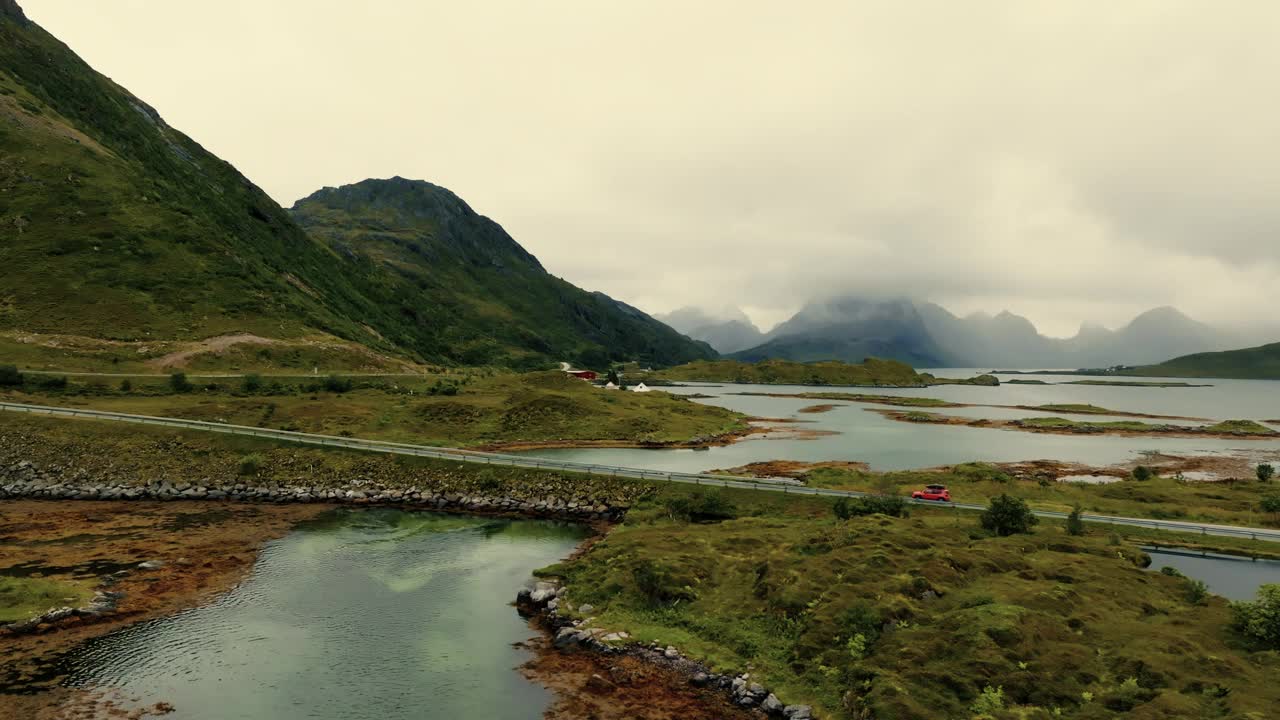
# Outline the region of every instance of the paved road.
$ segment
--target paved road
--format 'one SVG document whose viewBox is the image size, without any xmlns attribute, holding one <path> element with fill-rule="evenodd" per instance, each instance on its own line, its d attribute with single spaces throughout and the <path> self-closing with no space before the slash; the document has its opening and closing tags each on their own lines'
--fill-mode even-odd
<svg viewBox="0 0 1280 720">
<path fill-rule="evenodd" d="M 84 409 L 0 402 L 0 411 L 145 424 L 265 438 L 303 444 L 346 448 L 365 451 L 445 459 L 473 463 L 575 472 L 651 481 L 669 482 L 828 497 L 868 497 L 871 493 L 807 487 L 788 479 L 764 479 L 735 476 L 671 472 L 551 460 L 521 455 L 494 453 L 287 431 L 176 418 L 168 418 Z M 1087 522 L 1153 528 L 1159 530 L 1223 536 L 1247 537 L 1280 543 L 1280 530 L 1113 516 L 1083 514 L 1082 519 Z M 910 503 L 954 508 L 958 511 L 982 511 L 986 506 L 966 503 L 944 503 L 907 499 Z M 1039 510 L 1035 514 L 1044 518 L 1066 519 L 1068 513 Z"/>
</svg>

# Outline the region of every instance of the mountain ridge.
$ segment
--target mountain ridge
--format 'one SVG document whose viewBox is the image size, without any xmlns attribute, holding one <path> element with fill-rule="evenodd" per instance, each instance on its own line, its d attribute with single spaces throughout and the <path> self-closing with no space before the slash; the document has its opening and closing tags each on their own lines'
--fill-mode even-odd
<svg viewBox="0 0 1280 720">
<path fill-rule="evenodd" d="M 5 199 L 0 218 L 7 242 L 0 244 L 0 263 L 9 270 L 0 277 L 0 355 L 53 368 L 69 351 L 67 337 L 114 363 L 136 350 L 139 358 L 162 343 L 190 343 L 214 337 L 245 334 L 293 344 L 336 341 L 414 362 L 544 365 L 558 359 L 626 357 L 664 365 L 715 356 L 713 349 L 677 334 L 642 312 L 600 294 L 588 293 L 552 276 L 496 223 L 477 214 L 457 196 L 433 185 L 436 204 L 414 210 L 439 229 L 437 251 L 450 269 L 460 264 L 481 268 L 496 258 L 558 287 L 558 312 L 525 316 L 508 311 L 505 327 L 472 324 L 468 305 L 427 306 L 410 282 L 430 284 L 430 263 L 419 262 L 407 270 L 309 235 L 288 212 L 233 167 L 164 121 L 154 108 L 90 67 L 63 43 L 29 20 L 13 0 L 0 0 L 0 191 Z M 454 272 L 448 282 L 470 282 L 471 277 Z"/>
</svg>

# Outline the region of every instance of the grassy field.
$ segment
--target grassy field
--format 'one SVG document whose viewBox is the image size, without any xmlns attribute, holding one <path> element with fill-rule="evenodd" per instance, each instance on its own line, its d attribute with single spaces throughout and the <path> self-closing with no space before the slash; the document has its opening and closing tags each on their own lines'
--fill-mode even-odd
<svg viewBox="0 0 1280 720">
<path fill-rule="evenodd" d="M 10 401 L 69 406 L 307 432 L 446 446 L 471 447 L 513 443 L 604 442 L 643 444 L 675 443 L 741 431 L 746 427 L 743 416 L 722 408 L 698 403 L 664 392 L 638 393 L 604 390 L 556 371 L 515 375 L 490 373 L 387 378 L 261 378 L 259 386 L 246 392 L 244 379 L 191 378 L 192 390 L 175 393 L 168 378 L 132 378 L 128 392 L 121 389 L 121 379 L 72 379 L 67 389 L 42 389 L 38 385 L 48 379 L 30 377 L 23 390 L 0 393 Z"/>
<path fill-rule="evenodd" d="M 89 590 L 77 584 L 36 577 L 8 577 L 0 576 L 0 623 L 5 623 L 23 620 L 48 610 L 61 607 L 79 607 L 87 603 L 92 594 Z"/>
<path fill-rule="evenodd" d="M 1076 432 L 1111 432 L 1116 431 L 1146 433 L 1193 433 L 1272 436 L 1280 433 L 1257 422 L 1249 420 L 1229 420 L 1207 425 L 1190 427 L 1177 425 L 1155 424 L 1137 421 L 1110 421 L 1102 422 L 1073 420 L 1057 417 L 1019 419 L 1011 422 L 1016 426 L 1028 429 L 1046 429 Z"/>
<path fill-rule="evenodd" d="M 985 504 L 993 497 L 1005 493 L 1017 494 L 1037 509 L 1068 512 L 1077 504 L 1087 513 L 1134 517 L 1255 526 L 1280 527 L 1280 514 L 1262 512 L 1259 507 L 1263 498 L 1280 494 L 1280 483 L 1263 483 L 1252 480 L 1221 482 L 1180 481 L 1172 477 L 1156 477 L 1147 481 L 1126 480 L 1103 484 L 1071 483 L 1018 479 L 994 466 L 984 463 L 970 463 L 950 467 L 949 471 L 939 472 L 915 470 L 883 473 L 842 468 L 818 468 L 806 474 L 808 484 L 820 487 L 904 495 L 932 483 L 947 485 L 957 502 Z"/>
<path fill-rule="evenodd" d="M 668 381 L 721 382 L 772 384 L 913 387 L 927 386 L 927 377 L 915 372 L 911 366 L 897 361 L 869 358 L 862 364 L 852 364 L 833 361 L 806 363 L 778 360 L 749 363 L 733 360 L 698 361 L 659 371 L 651 376 L 657 379 Z"/>
<path fill-rule="evenodd" d="M 670 644 L 723 670 L 747 670 L 790 703 L 813 703 L 824 717 L 917 719 L 952 718 L 1264 718 L 1280 701 L 1280 686 L 1270 681 L 1280 663 L 1276 652 L 1251 652 L 1231 629 L 1229 604 L 1217 597 L 1196 598 L 1188 580 L 1143 570 L 1146 556 L 1123 537 L 1091 526 L 1084 537 L 1069 536 L 1059 524 L 1041 524 L 1032 535 L 991 538 L 978 529 L 975 515 L 922 510 L 905 519 L 874 515 L 838 521 L 822 501 L 759 502 L 748 493 L 726 493 L 714 504 L 736 517 L 713 524 L 680 521 L 668 492 L 640 501 L 623 524 L 581 556 L 541 571 L 565 580 L 571 602 L 592 604 L 593 626 L 626 631 L 638 640 Z"/>
</svg>

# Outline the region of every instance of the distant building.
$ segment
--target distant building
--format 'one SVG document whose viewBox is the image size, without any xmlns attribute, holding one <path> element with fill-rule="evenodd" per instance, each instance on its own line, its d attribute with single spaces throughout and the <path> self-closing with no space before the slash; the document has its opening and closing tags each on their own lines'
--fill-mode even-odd
<svg viewBox="0 0 1280 720">
<path fill-rule="evenodd" d="M 568 372 L 568 374 L 583 380 L 590 381 L 594 381 L 598 376 L 596 372 L 588 370 L 573 370 Z"/>
<path fill-rule="evenodd" d="M 609 382 L 605 384 L 604 388 L 607 389 L 618 389 L 618 385 L 612 382 Z"/>
<path fill-rule="evenodd" d="M 641 383 L 632 388 L 632 392 L 649 392 L 652 390 L 643 383 Z"/>
</svg>

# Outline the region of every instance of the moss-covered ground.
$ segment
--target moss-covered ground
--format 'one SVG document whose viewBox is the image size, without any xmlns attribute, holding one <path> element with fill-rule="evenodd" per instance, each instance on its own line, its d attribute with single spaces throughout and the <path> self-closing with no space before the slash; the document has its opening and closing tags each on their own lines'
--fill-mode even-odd
<svg viewBox="0 0 1280 720">
<path fill-rule="evenodd" d="M 21 621 L 48 610 L 61 607 L 78 607 L 86 603 L 92 595 L 87 589 L 75 583 L 38 577 L 10 577 L 0 576 L 0 623 Z"/>
<path fill-rule="evenodd" d="M 838 521 L 822 501 L 791 498 L 757 503 L 758 494 L 730 493 L 722 498 L 737 506 L 737 518 L 711 524 L 693 524 L 672 517 L 664 495 L 642 501 L 619 527 L 581 556 L 542 571 L 565 580 L 573 604 L 590 603 L 595 626 L 626 631 L 639 640 L 670 644 L 723 670 L 749 671 L 789 703 L 813 703 L 826 717 L 906 720 L 944 718 L 1266 718 L 1280 703 L 1280 686 L 1271 681 L 1280 666 L 1280 653 L 1250 651 L 1231 629 L 1228 603 L 1216 596 L 1197 603 L 1185 579 L 1142 570 L 1146 556 L 1125 538 L 1090 526 L 1083 537 L 1070 536 L 1058 524 L 1041 524 L 1032 535 L 992 538 L 977 530 L 976 516 L 918 509 L 909 519 L 873 515 Z M 980 703 L 985 689 L 1000 702 Z"/>
</svg>

